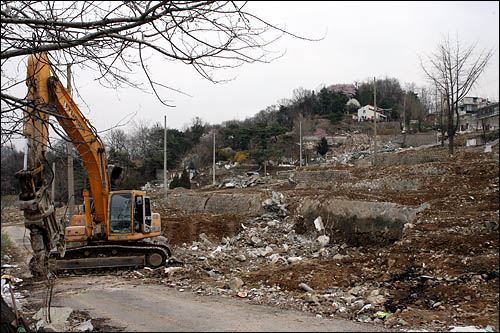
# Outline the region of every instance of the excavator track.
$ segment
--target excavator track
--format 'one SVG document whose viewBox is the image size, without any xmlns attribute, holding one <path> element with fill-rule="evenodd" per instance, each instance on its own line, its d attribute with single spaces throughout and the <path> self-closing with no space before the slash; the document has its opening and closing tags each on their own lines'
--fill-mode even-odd
<svg viewBox="0 0 500 333">
<path fill-rule="evenodd" d="M 62 259 L 57 252 L 52 252 L 49 258 L 49 266 L 50 270 L 55 272 L 62 271 L 73 271 L 114 268 L 137 267 L 143 267 L 158 268 L 166 265 L 171 254 L 170 249 L 166 245 L 143 242 L 127 243 L 116 243 L 102 242 L 75 247 L 66 249 L 65 255 Z"/>
</svg>

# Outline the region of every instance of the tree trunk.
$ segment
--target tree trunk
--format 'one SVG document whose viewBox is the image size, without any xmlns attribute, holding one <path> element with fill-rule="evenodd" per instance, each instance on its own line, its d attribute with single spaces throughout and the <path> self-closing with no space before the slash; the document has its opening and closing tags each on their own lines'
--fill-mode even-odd
<svg viewBox="0 0 500 333">
<path fill-rule="evenodd" d="M 452 155 L 453 155 L 454 151 L 454 135 L 449 135 L 448 140 L 449 138 L 449 154 Z"/>
</svg>

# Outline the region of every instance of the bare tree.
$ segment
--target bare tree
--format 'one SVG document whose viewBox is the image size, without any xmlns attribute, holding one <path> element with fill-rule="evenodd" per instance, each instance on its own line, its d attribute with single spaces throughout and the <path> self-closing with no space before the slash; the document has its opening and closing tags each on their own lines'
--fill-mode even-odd
<svg viewBox="0 0 500 333">
<path fill-rule="evenodd" d="M 423 124 L 426 121 L 430 111 L 431 111 L 433 102 L 431 92 L 429 88 L 424 87 L 420 89 L 419 99 L 420 103 L 420 106 L 418 111 L 416 120 L 418 121 L 418 129 L 421 133 Z"/>
<path fill-rule="evenodd" d="M 449 153 L 453 155 L 454 149 L 454 137 L 459 125 L 459 120 L 458 105 L 469 92 L 483 72 L 493 54 L 493 49 L 486 50 L 482 50 L 478 56 L 473 56 L 476 48 L 476 43 L 463 46 L 457 37 L 455 41 L 450 41 L 449 37 L 438 44 L 436 52 L 427 55 L 427 64 L 420 58 L 420 65 L 426 76 L 438 89 L 444 98 L 447 122 L 447 134 L 449 141 Z"/>
<path fill-rule="evenodd" d="M 143 119 L 139 119 L 138 121 L 133 121 L 132 123 L 134 128 L 132 134 L 128 136 L 133 143 L 130 147 L 130 152 L 131 158 L 135 160 L 139 159 L 143 159 L 146 157 L 146 153 L 148 149 L 149 141 L 148 143 L 148 138 L 150 134 L 152 129 L 148 121 Z"/>
<path fill-rule="evenodd" d="M 155 80 L 155 68 L 148 67 L 148 60 L 158 54 L 166 61 L 176 61 L 191 66 L 204 78 L 213 82 L 221 82 L 213 76 L 216 70 L 239 67 L 245 63 L 268 62 L 282 55 L 269 53 L 266 47 L 284 35 L 289 35 L 299 39 L 310 40 L 290 33 L 277 26 L 267 22 L 245 10 L 246 3 L 209 1 L 2 1 L 0 6 L 2 86 L 2 144 L 16 134 L 22 134 L 22 116 L 18 109 L 24 109 L 27 103 L 26 98 L 11 93 L 11 88 L 24 82 L 25 77 L 9 76 L 5 70 L 10 61 L 35 53 L 48 52 L 50 61 L 65 69 L 67 64 L 76 64 L 86 70 L 98 71 L 99 83 L 109 87 L 131 86 L 143 89 L 142 85 L 132 81 L 128 76 L 140 69 L 145 73 L 147 86 L 165 106 L 173 106 L 165 97 L 162 89 L 177 91 L 166 83 Z"/>
</svg>

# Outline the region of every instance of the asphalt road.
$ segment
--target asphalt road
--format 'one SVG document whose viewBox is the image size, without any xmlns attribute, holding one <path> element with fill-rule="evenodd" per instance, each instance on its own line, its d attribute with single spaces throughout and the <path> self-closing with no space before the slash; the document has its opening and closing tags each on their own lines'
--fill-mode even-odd
<svg viewBox="0 0 500 333">
<path fill-rule="evenodd" d="M 75 310 L 88 312 L 92 318 L 108 319 L 107 324 L 114 327 L 119 327 L 120 331 L 137 332 L 195 331 L 199 332 L 222 331 L 237 331 L 276 332 L 285 331 L 310 332 L 315 331 L 358 332 L 387 331 L 381 327 L 332 318 L 317 318 L 310 314 L 288 310 L 281 310 L 270 306 L 250 304 L 249 300 L 217 296 L 199 296 L 190 292 L 182 292 L 165 286 L 140 284 L 139 281 L 130 281 L 117 276 L 82 276 L 76 277 L 59 278 L 54 291 L 52 306 L 65 306 Z M 24 229 L 23 224 L 1 228 L 3 232 L 7 232 L 12 240 L 26 253 L 25 246 L 29 247 L 29 239 L 24 237 Z"/>
<path fill-rule="evenodd" d="M 268 306 L 251 304 L 246 300 L 227 298 L 219 296 L 198 296 L 191 293 L 182 292 L 159 285 L 131 285 L 115 277 L 108 277 L 104 279 L 97 277 L 93 277 L 89 280 L 80 277 L 67 279 L 58 283 L 57 290 L 79 290 L 69 295 L 63 293 L 56 296 L 53 301 L 54 305 L 70 307 L 74 309 L 85 310 L 91 315 L 110 319 L 108 325 L 122 327 L 125 332 L 155 332 L 178 331 L 188 332 L 235 331 L 277 332 L 284 331 L 310 332 L 315 331 L 375 331 L 377 327 L 348 321 L 328 318 L 317 318 L 311 315 L 295 311 L 282 310 Z"/>
</svg>

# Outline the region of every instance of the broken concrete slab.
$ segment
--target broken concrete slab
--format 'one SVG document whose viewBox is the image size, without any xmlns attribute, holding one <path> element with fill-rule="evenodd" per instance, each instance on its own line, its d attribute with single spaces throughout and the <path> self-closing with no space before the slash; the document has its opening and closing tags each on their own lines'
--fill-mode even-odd
<svg viewBox="0 0 500 333">
<path fill-rule="evenodd" d="M 320 247 L 324 247 L 328 245 L 330 241 L 330 237 L 325 235 L 321 235 L 323 236 L 319 236 L 316 240 L 318 243 Z"/>
<path fill-rule="evenodd" d="M 314 223 L 315 227 L 318 232 L 322 232 L 324 229 L 324 227 L 321 216 L 318 216 L 314 221 Z"/>
<path fill-rule="evenodd" d="M 73 331 L 78 332 L 92 332 L 94 328 L 91 322 L 91 320 L 87 320 L 74 328 Z"/>
<path fill-rule="evenodd" d="M 50 307 L 50 315 L 51 323 L 49 324 L 58 325 L 63 325 L 69 317 L 73 311 L 74 310 L 68 307 Z M 47 320 L 48 315 L 47 308 L 43 307 L 35 314 L 33 318 L 35 319 L 42 320 Z"/>
<path fill-rule="evenodd" d="M 228 284 L 231 290 L 235 291 L 233 292 L 238 292 L 242 287 L 244 284 L 244 282 L 238 277 L 233 277 L 229 282 Z"/>
<path fill-rule="evenodd" d="M 308 292 L 312 292 L 313 290 L 312 288 L 305 283 L 300 283 L 299 286 L 303 289 Z"/>
<path fill-rule="evenodd" d="M 335 230 L 339 230 L 344 233 L 352 234 L 359 233 L 373 233 L 380 232 L 386 234 L 389 239 L 401 239 L 404 225 L 414 221 L 417 214 L 430 206 L 425 204 L 417 208 L 412 208 L 388 202 L 372 202 L 340 199 L 332 198 L 328 199 L 306 198 L 302 203 L 299 209 L 300 214 L 304 217 L 304 223 L 316 224 L 319 215 L 329 224 L 329 232 Z"/>
<path fill-rule="evenodd" d="M 300 257 L 289 257 L 288 259 L 287 257 L 287 262 L 290 264 L 292 264 L 296 262 L 300 261 L 304 258 Z"/>
</svg>

